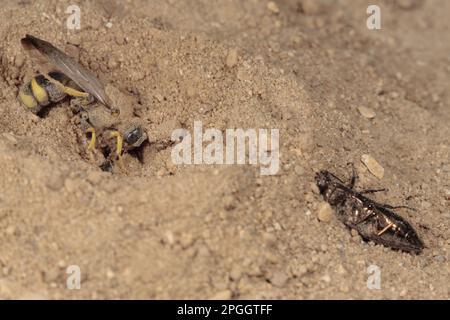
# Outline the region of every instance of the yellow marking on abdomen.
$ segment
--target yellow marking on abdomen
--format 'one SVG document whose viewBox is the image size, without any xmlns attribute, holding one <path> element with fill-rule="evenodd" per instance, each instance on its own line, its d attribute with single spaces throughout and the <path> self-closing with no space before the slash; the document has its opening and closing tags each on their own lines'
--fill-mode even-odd
<svg viewBox="0 0 450 320">
<path fill-rule="evenodd" d="M 33 94 L 35 98 L 38 102 L 39 104 L 44 106 L 48 104 L 49 102 L 49 98 L 47 93 L 44 88 L 39 85 L 35 77 L 31 81 L 31 89 Z"/>
<path fill-rule="evenodd" d="M 22 90 L 20 90 L 19 93 L 19 97 L 21 101 L 26 107 L 31 109 L 37 107 L 37 102 L 33 95 L 27 93 Z"/>
</svg>

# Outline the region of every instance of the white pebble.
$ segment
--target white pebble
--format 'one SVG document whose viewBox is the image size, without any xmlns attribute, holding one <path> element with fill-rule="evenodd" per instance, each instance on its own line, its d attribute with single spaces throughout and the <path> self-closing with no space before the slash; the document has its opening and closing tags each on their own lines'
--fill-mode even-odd
<svg viewBox="0 0 450 320">
<path fill-rule="evenodd" d="M 361 157 L 361 161 L 374 176 L 381 180 L 383 178 L 384 174 L 384 169 L 372 156 L 367 154 L 363 154 Z"/>
<path fill-rule="evenodd" d="M 331 221 L 333 213 L 331 206 L 326 202 L 322 202 L 319 207 L 318 210 L 317 216 L 319 220 L 323 222 L 327 222 Z"/>
<path fill-rule="evenodd" d="M 279 13 L 279 8 L 277 4 L 275 2 L 271 1 L 269 3 L 268 1 L 267 8 L 268 10 L 276 14 Z"/>
<path fill-rule="evenodd" d="M 367 107 L 361 106 L 357 108 L 359 109 L 358 110 L 362 116 L 368 119 L 372 119 L 375 118 L 376 114 L 373 110 Z"/>
<path fill-rule="evenodd" d="M 237 65 L 238 61 L 238 53 L 236 49 L 230 49 L 227 55 L 226 60 L 226 66 L 229 68 L 231 68 Z"/>
</svg>

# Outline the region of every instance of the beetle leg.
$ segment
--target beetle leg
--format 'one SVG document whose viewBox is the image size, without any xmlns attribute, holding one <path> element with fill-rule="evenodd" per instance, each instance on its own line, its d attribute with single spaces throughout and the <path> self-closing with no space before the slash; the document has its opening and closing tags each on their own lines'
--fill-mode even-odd
<svg viewBox="0 0 450 320">
<path fill-rule="evenodd" d="M 402 206 L 404 205 L 398 206 L 394 206 L 386 204 L 381 204 L 382 207 L 393 210 L 395 209 L 399 209 L 404 208 L 402 209 L 407 209 L 417 212 L 418 210 L 414 208 L 407 206 Z"/>
<path fill-rule="evenodd" d="M 369 218 L 374 216 L 375 215 L 372 211 L 372 213 L 367 214 L 362 217 L 357 221 L 353 224 L 358 225 L 362 223 L 368 219 Z"/>
<path fill-rule="evenodd" d="M 389 191 L 390 190 L 386 188 L 382 188 L 380 189 L 370 189 L 359 191 L 360 194 L 374 193 L 379 192 Z"/>
<path fill-rule="evenodd" d="M 351 165 L 352 169 L 352 175 L 350 179 L 348 186 L 351 189 L 353 189 L 359 177 L 358 176 L 355 166 L 353 162 L 348 162 L 347 165 Z"/>
<path fill-rule="evenodd" d="M 381 235 L 393 226 L 394 223 L 392 222 L 391 221 L 388 225 L 379 232 L 378 231 L 377 236 L 380 236 Z"/>
</svg>

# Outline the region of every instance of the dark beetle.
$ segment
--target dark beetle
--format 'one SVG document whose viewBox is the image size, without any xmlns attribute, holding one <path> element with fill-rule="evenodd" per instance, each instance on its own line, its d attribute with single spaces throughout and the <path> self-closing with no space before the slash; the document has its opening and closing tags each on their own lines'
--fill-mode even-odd
<svg viewBox="0 0 450 320">
<path fill-rule="evenodd" d="M 399 207 L 408 208 L 403 206 L 394 207 L 386 204 L 380 204 L 362 195 L 379 191 L 383 191 L 386 189 L 374 190 L 365 190 L 358 192 L 353 189 L 357 178 L 354 170 L 351 181 L 347 184 L 330 172 L 323 170 L 316 174 L 316 182 L 319 189 L 324 198 L 330 205 L 334 207 L 339 220 L 351 229 L 355 229 L 361 236 L 364 240 L 369 241 L 389 247 L 393 249 L 419 254 L 423 250 L 424 245 L 411 225 L 404 219 L 391 210 Z"/>
</svg>

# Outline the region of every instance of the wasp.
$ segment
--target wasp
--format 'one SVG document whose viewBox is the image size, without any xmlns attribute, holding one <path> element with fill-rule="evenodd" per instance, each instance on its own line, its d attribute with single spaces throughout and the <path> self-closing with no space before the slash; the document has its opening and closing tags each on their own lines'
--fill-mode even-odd
<svg viewBox="0 0 450 320">
<path fill-rule="evenodd" d="M 102 168 L 110 168 L 113 161 L 119 161 L 119 165 L 124 168 L 122 157 L 124 152 L 140 147 L 144 142 L 148 140 L 148 136 L 140 121 L 134 114 L 134 102 L 127 98 L 124 93 L 109 84 L 105 85 L 90 71 L 50 43 L 31 35 L 27 35 L 20 40 L 22 46 L 36 64 L 39 74 L 23 85 L 19 90 L 19 99 L 26 108 L 35 114 L 39 114 L 46 107 L 52 103 L 57 103 L 68 97 L 72 97 L 70 103 L 72 111 L 80 117 L 79 121 L 86 137 L 87 153 L 92 161 L 97 161 L 95 149 L 100 149 L 100 160 Z"/>
<path fill-rule="evenodd" d="M 357 178 L 356 171 L 353 169 L 352 179 L 346 183 L 333 174 L 325 170 L 316 173 L 315 179 L 320 192 L 324 198 L 335 210 L 338 219 L 348 227 L 357 231 L 365 241 L 369 241 L 389 247 L 396 250 L 419 254 L 423 250 L 424 245 L 414 229 L 408 222 L 393 211 L 398 208 L 404 208 L 413 209 L 406 206 L 393 206 L 386 204 L 381 204 L 363 195 L 387 190 L 385 189 L 369 189 L 358 192 L 354 188 Z"/>
</svg>

